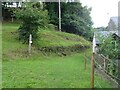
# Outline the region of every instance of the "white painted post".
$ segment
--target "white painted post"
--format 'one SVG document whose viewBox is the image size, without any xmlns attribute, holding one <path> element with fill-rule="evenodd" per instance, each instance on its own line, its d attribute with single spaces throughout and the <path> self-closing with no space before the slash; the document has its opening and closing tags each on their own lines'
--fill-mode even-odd
<svg viewBox="0 0 120 90">
<path fill-rule="evenodd" d="M 29 54 L 31 54 L 31 49 L 32 39 L 32 35 L 30 33 L 29 40 L 29 48 L 28 52 L 29 50 Z"/>
</svg>

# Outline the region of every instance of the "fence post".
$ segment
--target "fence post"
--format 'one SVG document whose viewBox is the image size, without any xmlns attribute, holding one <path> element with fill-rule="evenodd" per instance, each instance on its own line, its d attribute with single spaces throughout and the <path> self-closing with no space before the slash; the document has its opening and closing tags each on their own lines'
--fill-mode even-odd
<svg viewBox="0 0 120 90">
<path fill-rule="evenodd" d="M 94 57 L 95 53 L 93 51 L 92 55 L 91 66 L 91 86 L 92 90 L 94 89 Z"/>
<path fill-rule="evenodd" d="M 104 65 L 103 68 L 105 72 L 106 69 L 106 59 L 104 57 L 103 61 L 104 59 Z"/>
</svg>

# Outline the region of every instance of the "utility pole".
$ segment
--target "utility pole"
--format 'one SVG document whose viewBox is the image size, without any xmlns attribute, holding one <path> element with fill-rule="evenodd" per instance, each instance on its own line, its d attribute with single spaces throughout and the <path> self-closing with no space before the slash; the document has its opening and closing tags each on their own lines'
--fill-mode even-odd
<svg viewBox="0 0 120 90">
<path fill-rule="evenodd" d="M 59 1 L 59 30 L 61 33 L 61 9 L 60 0 Z"/>
</svg>

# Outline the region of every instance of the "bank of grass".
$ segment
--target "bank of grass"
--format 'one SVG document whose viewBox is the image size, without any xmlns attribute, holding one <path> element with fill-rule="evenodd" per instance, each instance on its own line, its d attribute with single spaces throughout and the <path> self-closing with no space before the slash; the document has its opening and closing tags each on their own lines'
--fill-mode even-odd
<svg viewBox="0 0 120 90">
<path fill-rule="evenodd" d="M 33 48 L 33 52 L 31 56 L 28 56 L 27 52 L 26 51 L 28 46 L 24 44 L 23 44 L 15 39 L 16 34 L 12 33 L 10 33 L 16 31 L 19 25 L 17 24 L 13 24 L 7 23 L 3 24 L 3 33 L 2 38 L 3 44 L 2 42 L 3 50 L 3 58 L 2 77 L 3 81 L 2 83 L 4 88 L 90 88 L 90 63 L 91 62 L 87 61 L 87 68 L 88 69 L 84 70 L 84 52 L 67 56 L 63 56 L 61 57 L 55 54 L 48 55 L 44 55 L 42 52 L 36 51 L 37 50 Z M 95 75 L 95 78 L 100 84 L 103 88 L 112 88 L 113 86 L 98 75 Z M 53 35 L 51 35 L 51 37 L 55 35 L 57 39 L 57 35 L 60 39 L 61 38 L 63 37 L 59 37 L 59 32 L 54 32 L 53 30 Z M 52 34 L 51 31 L 41 31 L 44 33 L 48 35 Z M 100 88 L 99 84 L 95 82 L 95 86 L 96 88 Z M 76 36 L 75 43 L 77 43 L 76 40 L 81 38 L 77 37 L 79 36 Z M 63 44 L 67 42 L 63 41 L 64 43 L 59 45 L 64 45 L 69 46 L 70 44 L 69 45 Z M 43 35 L 43 37 L 50 39 L 49 37 Z M 72 44 L 70 45 L 74 44 L 74 40 L 72 40 Z M 90 50 L 89 50 L 85 52 L 89 53 L 88 52 L 90 53 Z M 68 37 L 70 34 L 69 35 L 66 34 Z M 50 45 L 54 44 L 52 43 L 53 44 L 48 44 Z M 62 35 L 61 32 L 60 35 Z"/>
<path fill-rule="evenodd" d="M 76 35 L 63 32 L 61 32 L 49 29 L 50 28 L 45 28 L 47 29 L 39 29 L 38 36 L 38 38 L 37 43 L 38 47 L 48 47 L 59 46 L 64 47 L 77 45 L 84 46 L 88 46 L 88 47 L 92 44 L 83 38 L 83 37 Z M 3 35 L 2 33 L 3 37 L 3 50 L 6 50 L 6 48 L 8 52 L 8 49 L 17 48 L 15 49 L 22 47 L 20 46 L 25 47 L 27 46 L 25 45 L 24 45 L 15 38 L 17 38 L 17 34 L 15 33 L 19 27 L 19 24 L 15 23 L 14 24 L 12 23 L 3 23 Z M 34 41 L 33 42 L 34 44 Z"/>
<path fill-rule="evenodd" d="M 89 42 L 82 37 L 77 35 L 67 33 L 63 32 L 55 31 L 50 30 L 52 31 L 48 30 L 42 30 L 38 33 L 40 33 L 39 36 L 40 37 L 38 41 L 39 46 L 43 47 L 48 46 L 72 46 L 77 45 L 86 46 L 90 46 L 90 42 Z"/>
</svg>

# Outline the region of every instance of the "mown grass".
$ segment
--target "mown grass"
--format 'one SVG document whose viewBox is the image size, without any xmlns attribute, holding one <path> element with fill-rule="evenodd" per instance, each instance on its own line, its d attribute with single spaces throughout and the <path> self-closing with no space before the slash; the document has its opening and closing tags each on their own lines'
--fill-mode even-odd
<svg viewBox="0 0 120 90">
<path fill-rule="evenodd" d="M 84 70 L 84 54 L 83 52 L 76 54 L 71 55 L 64 57 L 65 56 L 60 57 L 56 55 L 50 54 L 52 55 L 43 55 L 43 53 L 35 50 L 31 51 L 33 52 L 31 56 L 27 56 L 27 53 L 24 52 L 26 51 L 28 46 L 16 40 L 15 35 L 12 33 L 10 32 L 16 31 L 19 25 L 18 24 L 14 24 L 6 23 L 8 24 L 3 24 L 3 34 L 2 38 L 3 44 L 2 42 L 3 48 L 3 61 L 2 66 L 3 64 L 2 71 L 2 79 L 3 79 L 2 83 L 4 88 L 22 88 L 20 87 L 27 88 L 90 88 L 90 63 L 91 62 L 87 61 L 87 68 L 88 69 Z M 95 74 L 95 78 L 100 84 L 103 88 L 109 88 L 113 87 L 112 85 L 99 76 Z M 95 82 L 95 87 L 98 88 L 100 88 L 100 86 L 96 83 Z M 52 34 L 50 31 L 43 31 L 43 33 L 47 33 Z M 54 35 L 58 36 L 59 32 L 55 32 Z M 90 50 L 86 51 L 86 52 L 90 54 Z M 43 36 L 46 38 L 47 38 L 47 36 Z M 70 35 L 65 34 L 68 36 Z M 62 35 L 61 32 L 60 35 Z M 75 41 L 77 39 L 76 37 Z M 73 39 L 72 43 L 74 41 Z M 60 44 L 63 45 L 65 44 Z"/>
<path fill-rule="evenodd" d="M 4 61 L 3 64 L 3 87 L 14 87 L 21 88 L 19 87 L 30 88 L 68 88 L 90 88 L 90 64 L 91 63 L 87 62 L 87 70 L 84 70 L 84 59 L 82 54 L 78 54 L 74 55 L 65 57 L 49 56 L 50 57 L 39 57 L 23 58 L 20 61 L 19 59 L 15 61 L 11 60 L 12 61 Z M 100 76 L 95 76 L 95 77 L 100 83 L 102 87 L 106 88 L 111 87 L 107 81 L 103 80 L 101 80 Z M 95 87 L 99 88 L 99 84 L 95 83 Z"/>
</svg>

